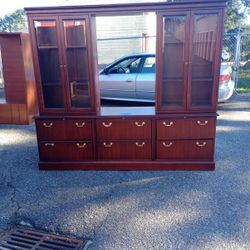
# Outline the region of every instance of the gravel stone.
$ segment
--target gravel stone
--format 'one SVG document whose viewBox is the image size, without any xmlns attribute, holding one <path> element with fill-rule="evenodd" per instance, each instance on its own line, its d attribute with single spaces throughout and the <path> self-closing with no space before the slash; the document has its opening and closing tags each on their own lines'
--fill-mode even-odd
<svg viewBox="0 0 250 250">
<path fill-rule="evenodd" d="M 0 125 L 0 233 L 16 224 L 24 223 L 39 229 L 82 238 L 90 238 L 93 242 L 89 249 L 116 250 L 134 249 L 138 250 L 153 249 L 177 249 L 186 250 L 211 249 L 215 250 L 242 249 L 250 249 L 250 130 L 250 97 L 235 95 L 230 101 L 219 105 L 215 155 L 217 169 L 213 172 L 163 171 L 39 171 L 37 166 L 38 158 L 37 145 L 34 125 L 27 126 L 7 125 Z"/>
</svg>

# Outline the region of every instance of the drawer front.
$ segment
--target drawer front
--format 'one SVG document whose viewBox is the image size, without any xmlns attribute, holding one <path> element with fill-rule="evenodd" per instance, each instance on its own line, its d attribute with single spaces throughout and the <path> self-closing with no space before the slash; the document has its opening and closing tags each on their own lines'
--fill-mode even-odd
<svg viewBox="0 0 250 250">
<path fill-rule="evenodd" d="M 104 119 L 100 120 L 97 120 L 97 139 L 100 140 L 109 140 L 113 139 L 118 140 L 127 140 L 142 139 L 146 140 L 147 139 L 151 139 L 151 120 L 137 119 L 120 120 L 116 119 Z"/>
<path fill-rule="evenodd" d="M 198 160 L 202 161 L 203 160 L 213 160 L 214 150 L 214 140 L 176 140 L 178 141 L 172 140 L 163 140 L 161 141 L 157 141 L 157 159 L 174 160 L 194 160 L 194 161 Z"/>
<path fill-rule="evenodd" d="M 157 120 L 157 139 L 184 139 L 213 138 L 215 137 L 216 123 L 216 118 L 206 118 L 202 117 L 204 118 L 198 118 L 176 119 L 165 119 Z"/>
<path fill-rule="evenodd" d="M 37 136 L 39 140 L 64 140 L 66 139 L 65 126 L 65 121 L 63 120 L 36 120 L 36 126 Z"/>
<path fill-rule="evenodd" d="M 39 141 L 40 140 L 92 140 L 92 124 L 91 120 L 87 120 L 76 119 L 72 120 L 40 120 L 36 121 L 37 133 Z"/>
<path fill-rule="evenodd" d="M 128 142 L 110 141 L 106 141 L 102 142 L 98 142 L 98 159 L 103 160 L 151 160 L 151 142 L 149 141 L 132 141 Z"/>
<path fill-rule="evenodd" d="M 92 132 L 92 121 L 90 120 L 66 120 L 65 122 L 65 126 L 66 136 L 67 140 L 91 140 L 93 139 Z"/>
<path fill-rule="evenodd" d="M 39 142 L 39 150 L 40 160 L 43 161 L 76 161 L 93 160 L 93 146 L 92 142 Z"/>
</svg>

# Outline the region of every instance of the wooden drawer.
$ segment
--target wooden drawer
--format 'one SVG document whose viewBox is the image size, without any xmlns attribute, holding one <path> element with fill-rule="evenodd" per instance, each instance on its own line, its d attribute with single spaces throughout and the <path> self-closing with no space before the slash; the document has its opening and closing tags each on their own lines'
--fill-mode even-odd
<svg viewBox="0 0 250 250">
<path fill-rule="evenodd" d="M 92 124 L 91 120 L 74 119 L 72 120 L 56 120 L 51 119 L 53 120 L 37 120 L 36 123 L 37 131 L 37 135 L 39 140 L 92 140 Z"/>
<path fill-rule="evenodd" d="M 39 150 L 40 160 L 43 161 L 76 161 L 93 160 L 93 146 L 92 142 L 85 142 L 87 141 L 81 142 L 55 142 L 51 141 L 53 142 L 39 142 Z"/>
<path fill-rule="evenodd" d="M 65 127 L 66 134 L 66 138 L 69 140 L 91 140 L 93 139 L 92 132 L 92 124 L 91 120 L 67 120 L 65 121 L 66 129 Z"/>
<path fill-rule="evenodd" d="M 128 141 L 105 141 L 103 142 L 98 142 L 98 159 L 103 160 L 151 160 L 151 141 L 132 141 L 126 142 Z"/>
<path fill-rule="evenodd" d="M 157 139 L 191 139 L 206 138 L 206 139 L 215 137 L 216 123 L 216 118 L 211 117 L 207 118 L 202 117 L 204 118 L 198 118 L 176 119 L 165 119 L 157 120 Z"/>
<path fill-rule="evenodd" d="M 167 140 L 157 141 L 157 159 L 174 160 L 194 160 L 194 161 L 198 160 L 202 161 L 203 160 L 213 160 L 214 150 L 214 140 L 204 140 L 200 139 L 202 140 Z"/>
<path fill-rule="evenodd" d="M 100 140 L 109 140 L 113 139 L 118 140 L 145 139 L 143 140 L 150 139 L 151 139 L 151 120 L 141 119 L 128 119 L 124 120 L 120 119 L 104 119 L 100 120 L 97 120 L 97 139 Z"/>
</svg>

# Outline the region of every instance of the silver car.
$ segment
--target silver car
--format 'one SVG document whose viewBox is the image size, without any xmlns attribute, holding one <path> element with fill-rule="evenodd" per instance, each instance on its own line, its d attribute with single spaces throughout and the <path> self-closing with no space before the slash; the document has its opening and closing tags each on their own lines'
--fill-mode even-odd
<svg viewBox="0 0 250 250">
<path fill-rule="evenodd" d="M 110 64 L 104 69 L 100 71 L 99 75 L 100 89 L 101 99 L 113 100 L 145 102 L 155 102 L 155 54 L 143 53 L 145 54 L 133 54 L 125 56 L 117 60 Z M 220 73 L 219 95 L 218 96 L 219 103 L 228 100 L 232 96 L 234 88 L 234 82 L 231 80 L 232 68 L 225 63 L 222 63 Z"/>
</svg>

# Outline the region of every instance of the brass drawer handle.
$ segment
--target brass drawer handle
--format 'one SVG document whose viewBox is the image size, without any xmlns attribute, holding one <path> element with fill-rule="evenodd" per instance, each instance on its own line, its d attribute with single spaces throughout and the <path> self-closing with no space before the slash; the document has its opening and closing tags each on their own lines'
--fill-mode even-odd
<svg viewBox="0 0 250 250">
<path fill-rule="evenodd" d="M 43 124 L 44 127 L 49 128 L 53 126 L 53 123 L 52 122 L 47 124 L 45 121 Z"/>
<path fill-rule="evenodd" d="M 143 143 L 136 142 L 135 145 L 138 147 L 143 147 L 145 144 L 145 142 L 141 142 Z"/>
<path fill-rule="evenodd" d="M 196 145 L 200 147 L 204 147 L 206 144 L 206 142 L 201 143 L 197 141 L 196 144 Z"/>
<path fill-rule="evenodd" d="M 171 121 L 171 122 L 168 123 L 164 122 L 162 124 L 167 127 L 170 127 L 175 123 Z"/>
<path fill-rule="evenodd" d="M 145 122 L 140 123 L 136 122 L 135 121 L 135 125 L 138 127 L 143 127 L 145 124 Z"/>
<path fill-rule="evenodd" d="M 197 121 L 197 125 L 198 124 L 202 126 L 204 126 L 208 124 L 208 121 L 207 120 L 203 122 L 201 121 Z"/>
<path fill-rule="evenodd" d="M 80 123 L 76 122 L 75 125 L 80 128 L 85 126 L 85 122 Z"/>
<path fill-rule="evenodd" d="M 81 143 L 83 144 L 80 143 L 78 143 L 76 144 L 78 148 L 84 148 L 86 145 L 86 143 Z"/>
<path fill-rule="evenodd" d="M 112 126 L 112 122 L 110 122 L 107 124 L 104 122 L 102 122 L 102 124 L 104 127 L 108 127 L 107 128 Z"/>
<path fill-rule="evenodd" d="M 53 143 L 45 143 L 45 144 L 46 147 L 51 146 L 49 147 L 54 147 L 56 145 Z"/>
<path fill-rule="evenodd" d="M 103 143 L 104 147 L 108 148 L 112 147 L 113 143 L 112 142 L 108 143 L 105 142 Z"/>
<path fill-rule="evenodd" d="M 161 144 L 165 147 L 170 147 L 174 144 L 171 142 L 168 143 L 168 144 L 165 142 L 164 142 Z"/>
</svg>

